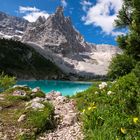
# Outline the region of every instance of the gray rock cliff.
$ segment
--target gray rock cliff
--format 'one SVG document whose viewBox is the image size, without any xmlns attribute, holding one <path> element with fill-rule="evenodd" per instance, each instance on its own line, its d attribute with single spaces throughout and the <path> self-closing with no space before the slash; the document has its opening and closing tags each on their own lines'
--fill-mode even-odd
<svg viewBox="0 0 140 140">
<path fill-rule="evenodd" d="M 84 40 L 83 36 L 77 31 L 75 29 L 72 24 L 71 19 L 68 17 L 64 17 L 63 10 L 63 8 L 62 7 L 58 7 L 55 13 L 49 16 L 48 19 L 44 20 L 46 19 L 43 17 L 39 17 L 36 22 L 29 24 L 26 31 L 23 36 L 22 41 L 27 42 L 34 42 L 44 47 L 44 48 L 48 48 L 54 52 L 57 53 L 61 53 L 64 55 L 68 54 L 69 53 L 77 53 L 85 51 L 87 51 L 91 48 L 90 47 Z"/>
<path fill-rule="evenodd" d="M 28 22 L 29 21 L 27 21 L 22 18 L 11 16 L 3 12 L 0 12 L 0 37 L 10 38 L 14 37 L 18 36 L 16 37 L 22 38 L 20 37 L 24 34 L 23 33 L 26 29 Z"/>
</svg>

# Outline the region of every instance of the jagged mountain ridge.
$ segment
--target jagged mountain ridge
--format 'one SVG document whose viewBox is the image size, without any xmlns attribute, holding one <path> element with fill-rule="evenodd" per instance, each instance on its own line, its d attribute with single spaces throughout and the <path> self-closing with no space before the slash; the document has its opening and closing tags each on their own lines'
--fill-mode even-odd
<svg viewBox="0 0 140 140">
<path fill-rule="evenodd" d="M 53 62 L 66 73 L 85 77 L 93 77 L 96 75 L 106 75 L 109 64 L 109 63 L 114 55 L 121 52 L 121 50 L 117 47 L 101 44 L 103 45 L 98 45 L 91 43 L 86 42 L 83 37 L 73 26 L 70 18 L 64 16 L 62 7 L 58 7 L 55 13 L 51 15 L 46 19 L 44 17 L 40 17 L 33 23 L 28 23 L 26 28 L 21 39 L 22 42 L 30 44 L 33 48 L 47 59 L 51 60 Z"/>
<path fill-rule="evenodd" d="M 70 53 L 77 53 L 85 51 L 88 51 L 90 46 L 85 42 L 83 36 L 77 31 L 76 31 L 72 25 L 71 20 L 69 17 L 64 17 L 63 10 L 63 8 L 62 7 L 58 7 L 55 13 L 55 14 L 50 15 L 46 21 L 44 17 L 39 17 L 35 23 L 31 23 L 27 28 L 24 35 L 23 36 L 22 41 L 26 42 L 30 41 L 31 42 L 35 42 L 40 45 L 44 47 L 44 48 L 48 48 L 52 50 L 52 51 L 56 53 L 60 53 L 65 55 Z"/>
<path fill-rule="evenodd" d="M 19 40 L 23 34 L 23 33 L 26 29 L 27 25 L 29 22 L 26 20 L 22 18 L 18 17 L 11 16 L 3 12 L 0 12 L 0 37 L 10 38 L 14 37 L 12 38 L 17 37 Z"/>
</svg>

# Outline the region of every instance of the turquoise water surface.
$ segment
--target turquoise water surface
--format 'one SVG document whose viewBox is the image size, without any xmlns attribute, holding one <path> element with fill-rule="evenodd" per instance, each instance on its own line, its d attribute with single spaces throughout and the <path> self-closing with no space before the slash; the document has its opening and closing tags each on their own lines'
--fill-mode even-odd
<svg viewBox="0 0 140 140">
<path fill-rule="evenodd" d="M 56 91 L 57 91 L 61 92 L 63 96 L 70 95 L 70 96 L 76 94 L 78 92 L 84 91 L 85 90 L 89 88 L 92 84 L 93 83 L 85 82 L 75 82 L 67 81 L 51 80 L 40 80 L 36 81 L 19 81 L 18 80 L 17 85 L 26 85 L 32 88 L 38 87 L 42 88 L 40 89 L 45 92 L 46 93 L 47 93 L 53 90 Z"/>
</svg>

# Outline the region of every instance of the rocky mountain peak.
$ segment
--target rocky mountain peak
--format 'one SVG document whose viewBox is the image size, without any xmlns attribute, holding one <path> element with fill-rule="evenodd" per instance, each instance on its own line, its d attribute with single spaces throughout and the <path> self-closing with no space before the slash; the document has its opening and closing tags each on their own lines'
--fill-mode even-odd
<svg viewBox="0 0 140 140">
<path fill-rule="evenodd" d="M 64 10 L 62 6 L 61 6 L 57 7 L 57 8 L 55 12 L 52 16 L 53 19 L 54 17 L 55 21 L 56 19 L 58 23 L 58 20 L 61 24 L 62 21 L 68 24 L 71 24 L 72 26 L 71 18 L 69 17 L 65 17 L 64 14 Z"/>
<path fill-rule="evenodd" d="M 62 6 L 59 6 L 56 10 L 54 14 L 50 15 L 49 19 L 48 17 L 48 22 L 52 23 L 53 24 L 51 25 L 56 27 L 56 25 L 60 27 L 64 26 L 64 27 L 68 25 L 68 24 L 72 26 L 73 26 L 71 20 L 71 18 L 69 17 L 65 17 L 64 15 L 64 11 Z"/>
<path fill-rule="evenodd" d="M 29 21 L 25 20 L 22 18 L 11 16 L 8 15 L 8 14 L 1 12 L 0 13 L 0 37 L 11 38 L 9 37 L 13 38 L 11 37 L 16 36 L 21 37 L 27 26 L 28 22 Z"/>
<path fill-rule="evenodd" d="M 36 23 L 41 24 L 45 23 L 46 22 L 46 18 L 43 16 L 39 16 L 37 20 L 36 19 Z"/>
<path fill-rule="evenodd" d="M 55 15 L 60 16 L 60 17 L 64 16 L 63 11 L 64 13 L 64 10 L 62 6 L 58 6 L 56 10 Z"/>
<path fill-rule="evenodd" d="M 1 21 L 8 16 L 3 12 L 0 11 L 0 21 Z"/>
<path fill-rule="evenodd" d="M 65 19 L 66 23 L 71 24 L 72 24 L 71 19 L 70 17 L 66 17 Z"/>
<path fill-rule="evenodd" d="M 65 55 L 68 53 L 78 53 L 83 51 L 88 50 L 89 46 L 87 46 L 85 41 L 81 34 L 73 27 L 70 17 L 65 17 L 63 11 L 63 6 L 62 8 L 61 6 L 57 8 L 55 13 L 49 16 L 46 20 L 46 21 L 41 19 L 43 18 L 39 17 L 39 18 L 36 22 L 27 27 L 27 29 L 22 39 L 23 41 L 28 42 L 28 41 L 36 43 L 42 46 L 46 49 L 50 49 L 51 51 Z"/>
</svg>

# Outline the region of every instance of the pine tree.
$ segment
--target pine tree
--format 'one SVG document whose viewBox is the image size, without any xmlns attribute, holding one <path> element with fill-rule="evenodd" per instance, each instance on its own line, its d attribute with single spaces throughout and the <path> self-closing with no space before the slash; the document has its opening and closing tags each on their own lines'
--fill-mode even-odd
<svg viewBox="0 0 140 140">
<path fill-rule="evenodd" d="M 118 17 L 117 15 L 117 20 L 115 20 L 116 26 L 118 28 L 125 28 L 129 30 L 128 34 L 124 36 L 125 35 L 118 36 L 117 40 L 119 47 L 123 49 L 128 55 L 132 56 L 135 60 L 140 61 L 140 0 L 124 0 L 122 8 L 119 12 Z"/>
</svg>

